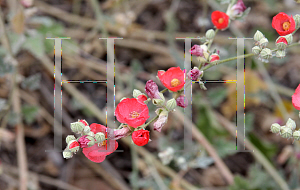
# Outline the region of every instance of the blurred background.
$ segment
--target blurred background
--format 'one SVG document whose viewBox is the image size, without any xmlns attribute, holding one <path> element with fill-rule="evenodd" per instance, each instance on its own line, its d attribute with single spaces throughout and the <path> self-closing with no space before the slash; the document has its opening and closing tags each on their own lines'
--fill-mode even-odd
<svg viewBox="0 0 300 190">
<path fill-rule="evenodd" d="M 0 190 L 28 189 L 32 190 L 45 189 L 99 190 L 138 189 L 152 190 L 171 189 L 239 190 L 244 189 L 300 189 L 300 144 L 271 133 L 270 126 L 276 122 L 283 126 L 289 117 L 295 120 L 299 126 L 299 113 L 292 107 L 291 96 L 300 82 L 300 48 L 296 46 L 288 49 L 286 57 L 282 59 L 274 58 L 268 63 L 263 63 L 253 57 L 245 59 L 245 106 L 245 129 L 246 139 L 237 139 L 249 152 L 228 151 L 236 149 L 236 88 L 244 88 L 233 83 L 219 82 L 223 80 L 236 80 L 236 61 L 228 62 L 209 69 L 204 73 L 204 80 L 211 81 L 206 83 L 207 91 L 200 90 L 199 84 L 193 84 L 192 111 L 193 140 L 190 146 L 192 151 L 182 153 L 177 151 L 183 149 L 183 108 L 168 115 L 170 119 L 159 134 L 150 124 L 150 137 L 152 141 L 143 147 L 132 145 L 130 137 L 120 140 L 118 149 L 125 151 L 112 153 L 100 164 L 92 163 L 80 151 L 71 159 L 65 160 L 60 152 L 44 152 L 54 148 L 54 104 L 53 100 L 54 80 L 54 41 L 44 39 L 48 37 L 71 37 L 62 41 L 62 71 L 64 80 L 83 81 L 92 80 L 106 80 L 106 42 L 99 37 L 123 37 L 123 40 L 115 40 L 115 68 L 116 104 L 124 97 L 131 98 L 133 89 L 140 89 L 143 93 L 146 81 L 152 79 L 159 85 L 160 90 L 165 89 L 156 77 L 157 70 L 165 70 L 174 66 L 183 66 L 184 58 L 184 40 L 174 39 L 178 37 L 204 37 L 206 30 L 214 28 L 209 17 L 214 10 L 226 11 L 229 0 L 89 0 L 44 0 L 0 0 L 1 9 L 0 38 L 1 36 L 0 59 Z M 271 25 L 272 17 L 281 11 L 293 16 L 300 13 L 300 5 L 293 0 L 244 0 L 245 5 L 252 8 L 249 14 L 243 21 L 233 21 L 228 29 L 217 34 L 212 48 L 220 51 L 220 60 L 236 56 L 236 41 L 227 39 L 231 37 L 241 37 L 252 38 L 256 30 L 260 30 L 270 40 L 269 47 L 274 49 L 278 35 Z M 89 82 L 62 83 L 63 148 L 66 146 L 65 137 L 72 133 L 69 127 L 71 122 L 84 119 L 91 123 L 105 124 L 106 100 L 106 84 Z M 245 53 L 250 53 L 254 44 L 254 40 L 246 40 Z M 155 106 L 149 106 L 150 118 L 154 117 Z M 294 42 L 299 41 L 299 32 L 294 35 Z M 193 66 L 199 66 L 197 59 L 193 57 Z M 200 44 L 200 40 L 192 40 L 192 45 Z"/>
</svg>

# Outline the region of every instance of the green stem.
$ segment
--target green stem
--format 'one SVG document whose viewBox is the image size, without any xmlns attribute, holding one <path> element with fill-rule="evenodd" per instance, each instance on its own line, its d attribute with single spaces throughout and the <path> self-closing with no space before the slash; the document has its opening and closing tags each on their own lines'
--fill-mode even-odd
<svg viewBox="0 0 300 190">
<path fill-rule="evenodd" d="M 145 124 L 144 128 L 145 128 L 151 123 L 159 117 L 158 115 L 152 119 L 147 123 Z"/>
<path fill-rule="evenodd" d="M 208 45 L 208 50 L 209 50 L 214 40 L 214 39 L 215 38 L 211 39 Z M 219 30 L 220 29 L 216 29 L 215 32 L 215 36 L 216 36 Z"/>
<path fill-rule="evenodd" d="M 253 53 L 249 53 L 249 54 L 242 55 L 230 58 L 229 58 L 222 60 L 218 61 L 216 64 L 210 64 L 206 66 L 202 69 L 204 71 L 216 65 L 220 65 L 219 64 L 227 62 L 241 58 L 245 58 L 254 56 L 254 54 Z M 292 47 L 295 46 L 300 45 L 300 43 L 294 43 L 292 44 L 288 47 Z M 279 50 L 277 49 L 273 49 L 275 50 L 271 50 L 274 51 Z"/>
<path fill-rule="evenodd" d="M 165 93 L 168 89 L 167 88 L 165 89 L 159 92 L 161 93 Z"/>
</svg>

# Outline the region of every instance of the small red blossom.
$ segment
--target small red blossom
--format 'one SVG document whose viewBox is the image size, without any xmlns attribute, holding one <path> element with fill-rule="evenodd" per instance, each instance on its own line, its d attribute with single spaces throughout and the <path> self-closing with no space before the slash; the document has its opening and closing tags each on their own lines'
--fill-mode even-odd
<svg viewBox="0 0 300 190">
<path fill-rule="evenodd" d="M 175 92 L 182 89 L 183 88 L 185 83 L 184 78 L 184 72 L 179 68 L 181 67 L 170 67 L 166 72 L 164 71 L 158 71 L 158 73 L 157 75 L 163 85 L 170 90 L 174 92 Z"/>
<path fill-rule="evenodd" d="M 284 36 L 289 34 L 295 31 L 295 27 L 296 25 L 294 20 L 292 16 L 289 16 L 285 13 L 281 12 L 274 16 L 272 22 L 272 26 L 277 32 L 280 36 Z"/>
<path fill-rule="evenodd" d="M 71 149 L 75 148 L 80 146 L 78 142 L 76 141 L 75 141 L 71 143 L 68 148 Z"/>
<path fill-rule="evenodd" d="M 106 156 L 112 153 L 117 149 L 118 145 L 117 141 L 113 140 L 106 140 L 100 143 L 97 143 L 94 145 L 90 147 L 85 148 L 84 147 L 82 151 L 85 156 L 92 161 L 98 163 L 102 162 L 105 160 Z M 99 132 L 101 132 L 107 135 L 107 129 L 104 125 L 94 123 L 90 125 L 91 131 L 95 134 Z"/>
<path fill-rule="evenodd" d="M 227 28 L 229 24 L 229 20 L 230 18 L 226 13 L 219 11 L 214 11 L 211 16 L 212 24 L 213 22 L 214 26 L 216 26 L 217 29 L 225 29 Z"/>
<path fill-rule="evenodd" d="M 135 144 L 139 146 L 143 146 L 147 144 L 149 142 L 150 134 L 149 136 L 149 131 L 147 130 L 137 130 L 139 131 L 134 131 L 132 134 L 132 139 Z"/>
<path fill-rule="evenodd" d="M 210 57 L 210 62 L 216 61 L 221 59 L 220 58 L 218 54 L 212 54 Z"/>
<path fill-rule="evenodd" d="M 292 103 L 295 108 L 295 109 L 300 110 L 300 84 L 299 84 L 296 90 L 295 91 L 295 92 L 292 96 Z"/>
<path fill-rule="evenodd" d="M 144 101 L 146 101 L 148 99 L 147 96 L 146 96 L 142 94 L 138 96 L 137 99 L 139 102 L 144 103 Z"/>
<path fill-rule="evenodd" d="M 139 101 L 135 98 L 126 98 L 119 103 L 115 111 L 115 115 L 116 115 L 118 121 L 122 123 L 126 123 L 130 126 L 136 128 L 139 126 L 143 125 L 150 116 L 149 115 L 149 111 L 147 105 L 142 102 Z"/>
<path fill-rule="evenodd" d="M 281 37 L 275 42 L 278 43 L 286 43 L 284 44 L 288 45 L 288 43 L 286 39 L 287 38 Z"/>
</svg>

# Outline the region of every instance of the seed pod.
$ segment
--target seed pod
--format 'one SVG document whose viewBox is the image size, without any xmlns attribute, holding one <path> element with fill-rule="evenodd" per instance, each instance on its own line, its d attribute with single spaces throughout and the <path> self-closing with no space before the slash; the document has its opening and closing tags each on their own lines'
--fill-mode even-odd
<svg viewBox="0 0 300 190">
<path fill-rule="evenodd" d="M 280 131 L 281 126 L 277 123 L 273 123 L 271 126 L 271 132 L 274 133 L 279 133 Z"/>
<path fill-rule="evenodd" d="M 296 129 L 296 125 L 295 121 L 290 118 L 289 118 L 286 124 L 286 127 L 290 128 L 292 131 Z"/>
<path fill-rule="evenodd" d="M 264 39 L 264 37 L 263 33 L 258 30 L 257 31 L 254 36 L 254 40 L 256 41 L 260 41 L 263 37 Z"/>
<path fill-rule="evenodd" d="M 294 139 L 299 141 L 300 139 L 300 130 L 296 130 L 293 134 L 293 137 Z"/>
<path fill-rule="evenodd" d="M 289 128 L 285 126 L 282 126 L 280 132 L 280 136 L 284 138 L 288 138 L 292 137 L 292 130 Z"/>
</svg>

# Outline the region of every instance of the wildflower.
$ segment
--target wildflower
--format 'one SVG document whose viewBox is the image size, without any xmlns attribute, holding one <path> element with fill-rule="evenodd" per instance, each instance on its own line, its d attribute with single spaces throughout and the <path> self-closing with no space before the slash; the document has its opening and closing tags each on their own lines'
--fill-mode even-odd
<svg viewBox="0 0 300 190">
<path fill-rule="evenodd" d="M 149 131 L 147 130 L 136 130 L 138 131 L 134 131 L 132 134 L 132 139 L 135 144 L 139 146 L 143 146 L 147 144 L 149 141 Z"/>
<path fill-rule="evenodd" d="M 296 90 L 295 91 L 295 92 L 292 96 L 292 103 L 295 108 L 295 109 L 300 110 L 300 84 L 299 84 Z"/>
<path fill-rule="evenodd" d="M 295 31 L 295 27 L 296 25 L 294 20 L 292 16 L 289 16 L 285 13 L 281 12 L 274 16 L 272 22 L 272 26 L 277 32 L 280 36 L 283 36 L 291 33 Z"/>
<path fill-rule="evenodd" d="M 229 17 L 226 13 L 218 11 L 214 11 L 211 16 L 211 18 L 212 22 L 217 29 L 226 29 L 229 25 Z"/>
<path fill-rule="evenodd" d="M 204 72 L 202 71 L 201 71 L 196 67 L 193 68 L 193 69 L 188 72 L 188 78 L 189 78 L 194 81 L 197 81 L 202 73 Z"/>
<path fill-rule="evenodd" d="M 143 125 L 150 116 L 149 115 L 149 111 L 147 105 L 141 102 L 134 98 L 126 98 L 119 103 L 115 111 L 115 115 L 116 115 L 118 121 L 122 123 L 126 123 L 130 126 L 136 128 L 139 126 Z"/>
<path fill-rule="evenodd" d="M 172 67 L 165 71 L 158 71 L 158 73 L 157 75 L 163 85 L 170 90 L 174 92 L 175 92 L 182 89 L 183 88 L 185 83 L 184 78 L 184 72 L 179 68 L 181 67 Z"/>
</svg>

